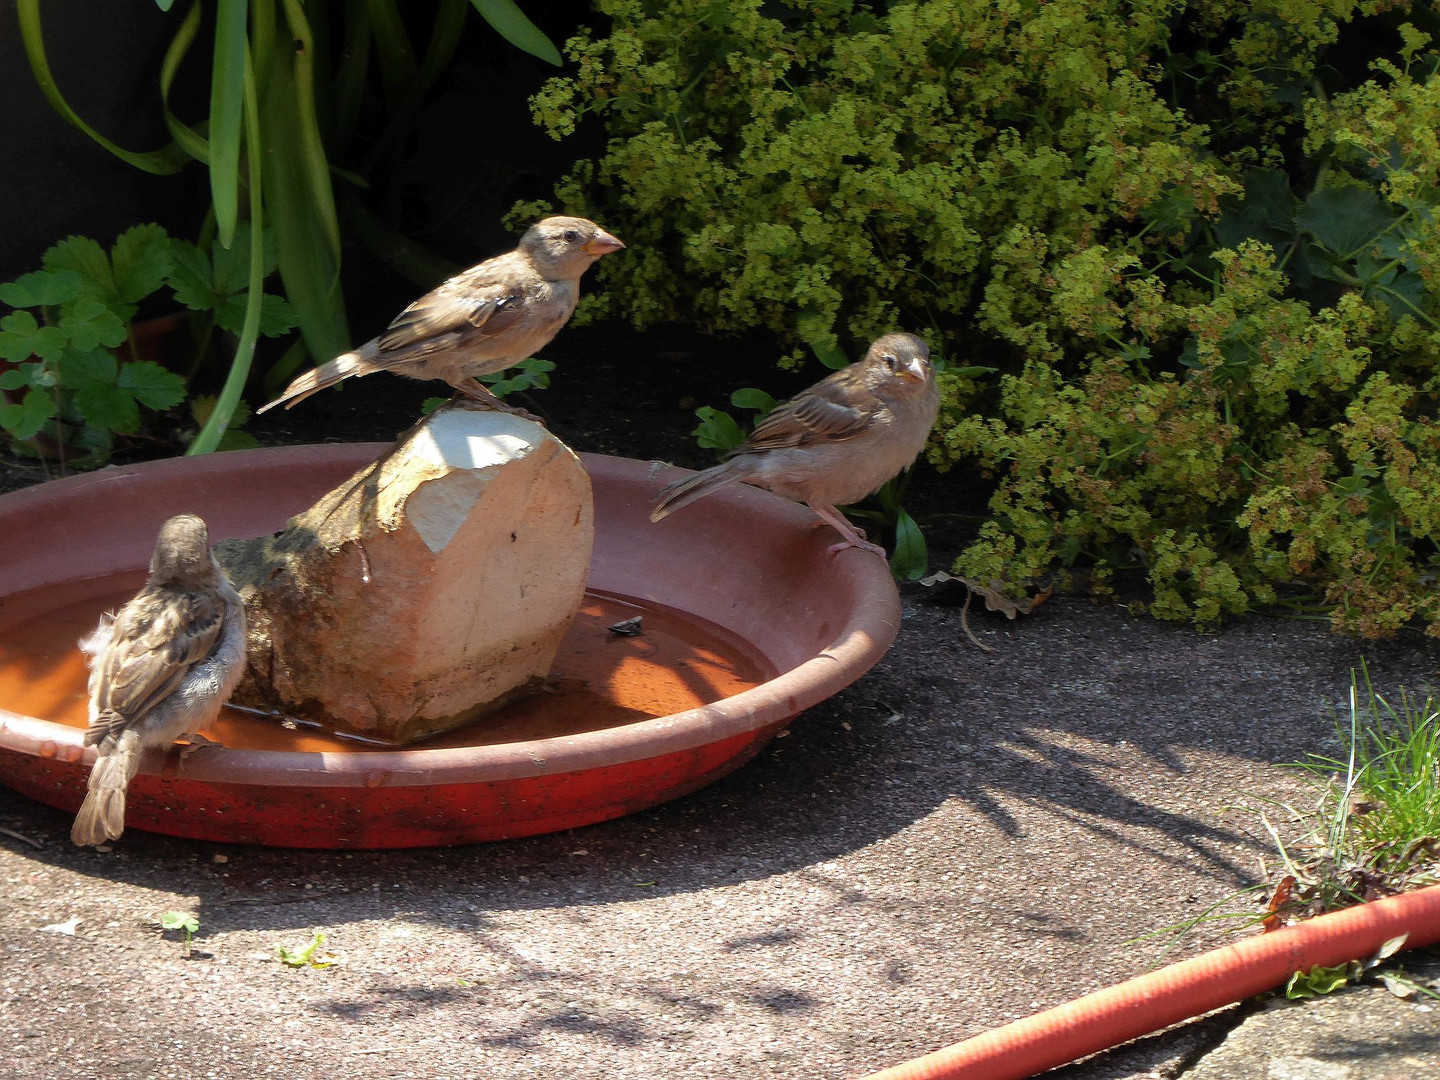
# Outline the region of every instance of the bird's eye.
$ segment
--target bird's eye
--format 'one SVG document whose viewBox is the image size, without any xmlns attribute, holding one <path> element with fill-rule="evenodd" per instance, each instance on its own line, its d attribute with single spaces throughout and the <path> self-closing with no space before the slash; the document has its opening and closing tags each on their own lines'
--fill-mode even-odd
<svg viewBox="0 0 1440 1080">
<path fill-rule="evenodd" d="M 892 372 L 899 370 L 899 359 L 895 354 L 885 353 L 882 358 Z"/>
<path fill-rule="evenodd" d="M 562 235 L 562 239 L 567 243 L 574 244 L 580 239 L 579 231 L 572 229 L 566 229 Z"/>
</svg>

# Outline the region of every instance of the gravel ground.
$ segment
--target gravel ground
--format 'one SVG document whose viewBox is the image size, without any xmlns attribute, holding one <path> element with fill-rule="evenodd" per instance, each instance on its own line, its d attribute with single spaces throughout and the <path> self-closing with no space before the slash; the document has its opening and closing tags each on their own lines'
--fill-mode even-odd
<svg viewBox="0 0 1440 1080">
<path fill-rule="evenodd" d="M 1146 970 L 1162 946 L 1135 938 L 1178 922 L 1256 880 L 1269 849 L 1256 836 L 1255 797 L 1302 799 L 1304 788 L 1273 764 L 1334 747 L 1330 702 L 1342 696 L 1360 648 L 1312 623 L 1251 619 L 1213 638 L 1072 600 L 1054 600 L 1023 621 L 970 615 L 989 655 L 964 642 L 958 607 L 911 588 L 897 647 L 857 685 L 802 717 L 756 761 L 698 794 L 620 821 L 533 840 L 445 850 L 343 854 L 227 847 L 129 832 L 111 853 L 80 852 L 66 842 L 67 816 L 0 790 L 0 825 L 44 846 L 1 835 L 0 1028 L 10 1042 L 0 1074 L 21 1077 L 676 1077 L 849 1077 L 892 1064 Z M 1364 648 L 1378 685 L 1423 684 L 1433 663 L 1417 643 Z M 343 962 L 327 970 L 291 969 L 273 960 L 276 945 L 303 945 L 318 930 Z M 201 924 L 192 960 L 156 922 L 167 909 L 193 910 Z M 1171 956 L 1181 958 L 1226 940 L 1220 927 L 1191 933 Z M 1102 1061 L 1071 1075 L 1120 1075 Z M 74 936 L 44 929 L 79 918 Z"/>
</svg>

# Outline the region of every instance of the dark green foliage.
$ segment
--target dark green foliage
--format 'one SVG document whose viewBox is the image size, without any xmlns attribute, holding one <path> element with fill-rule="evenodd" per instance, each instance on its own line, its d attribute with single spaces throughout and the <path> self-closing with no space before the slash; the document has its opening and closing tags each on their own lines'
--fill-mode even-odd
<svg viewBox="0 0 1440 1080">
<path fill-rule="evenodd" d="M 1355 0 L 944 2 L 601 0 L 610 35 L 571 40 L 575 75 L 551 81 L 534 101 L 537 116 L 558 138 L 595 113 L 611 139 L 601 160 L 580 163 L 558 190 L 559 201 L 612 224 L 631 246 L 626 259 L 606 263 L 589 311 L 626 315 L 640 326 L 681 318 L 721 333 L 764 325 L 789 346 L 788 364 L 832 356 L 894 328 L 922 332 L 949 362 L 930 460 L 993 478 L 989 513 L 956 572 L 1022 590 L 1033 577 L 1076 569 L 1101 594 L 1123 573 L 1143 574 L 1154 613 L 1204 624 L 1277 601 L 1277 588 L 1299 585 L 1323 597 L 1342 628 L 1382 635 L 1415 618 L 1440 633 L 1440 434 L 1435 425 L 1440 347 L 1440 249 L 1434 212 L 1440 168 L 1440 88 L 1429 33 L 1440 34 L 1433 4 Z"/>
<path fill-rule="evenodd" d="M 337 201 L 355 193 L 332 183 L 332 174 L 362 187 L 367 183 L 353 169 L 369 174 L 388 151 L 406 142 L 424 100 L 455 55 L 470 7 L 513 46 L 557 66 L 562 62 L 557 49 L 512 0 L 437 0 L 429 5 L 401 5 L 395 0 L 352 0 L 344 4 L 216 0 L 203 30 L 207 5 L 192 4 L 174 18 L 174 33 L 160 66 L 157 97 L 173 142 L 148 154 L 126 151 L 96 132 L 69 106 L 49 67 L 39 0 L 16 0 L 20 37 L 39 89 L 60 116 L 120 159 L 157 176 L 176 173 L 191 159 L 206 166 L 211 194 L 206 246 L 230 254 L 229 274 L 215 279 L 216 288 L 238 300 L 236 305 L 215 308 L 219 325 L 237 334 L 229 375 L 188 452 L 201 454 L 218 448 L 240 404 L 258 338 L 276 324 L 281 312 L 263 299 L 263 282 L 277 267 L 306 349 L 322 363 L 351 344 L 340 284 L 342 233 Z M 181 67 L 209 64 L 207 118 L 193 127 L 172 110 L 171 87 Z M 373 55 L 384 102 L 383 115 L 370 138 L 356 140 Z M 265 258 L 236 258 L 238 231 L 248 223 L 271 239 L 275 250 Z M 409 246 L 387 229 L 355 227 L 358 234 L 390 250 Z M 417 51 L 401 8 L 429 26 L 428 45 Z M 274 377 L 280 384 L 301 358 L 293 349 Z M 155 0 L 161 11 L 170 11 L 173 0 Z"/>
<path fill-rule="evenodd" d="M 178 303 L 203 314 L 199 323 L 202 356 L 215 326 L 238 332 L 248 297 L 251 226 L 240 225 L 232 249 L 214 248 L 213 259 L 188 242 L 172 239 L 157 224 L 136 225 L 119 236 L 109 252 L 93 239 L 71 235 L 50 248 L 42 257 L 43 268 L 0 286 L 0 302 L 15 309 L 0 319 L 0 359 L 12 365 L 0 372 L 0 388 L 9 399 L 0 405 L 0 428 L 19 446 L 42 434 L 49 442 L 31 445 L 32 452 L 53 452 L 70 466 L 85 468 L 106 463 L 115 436 L 141 432 L 144 410 L 159 412 L 175 407 L 185 397 L 186 379 L 152 361 L 136 356 L 130 327 L 140 302 L 168 285 Z M 285 300 L 268 294 L 261 297 L 261 334 L 282 335 L 294 325 L 294 316 Z M 203 426 L 215 403 L 197 399 L 191 412 Z M 247 441 L 231 428 L 221 445 L 227 449 Z M 246 415 L 242 410 L 230 419 L 236 428 Z M 274 270 L 273 255 L 265 255 L 266 272 Z"/>
</svg>

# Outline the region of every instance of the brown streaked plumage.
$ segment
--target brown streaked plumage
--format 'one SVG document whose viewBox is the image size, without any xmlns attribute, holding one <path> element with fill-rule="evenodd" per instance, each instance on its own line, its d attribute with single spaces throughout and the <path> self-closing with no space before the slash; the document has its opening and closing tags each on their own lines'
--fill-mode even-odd
<svg viewBox="0 0 1440 1080">
<path fill-rule="evenodd" d="M 724 463 L 681 479 L 661 491 L 650 519 L 655 522 L 726 484 L 743 481 L 806 504 L 845 538 L 829 550 L 857 547 L 884 555 L 883 549 L 869 542 L 835 507 L 860 501 L 910 465 L 922 450 L 938 413 L 939 394 L 926 344 L 913 334 L 893 333 L 875 340 L 862 360 L 836 372 L 774 409 Z"/>
<path fill-rule="evenodd" d="M 572 316 L 578 300 L 580 278 L 597 259 L 625 245 L 592 221 L 583 218 L 559 216 L 542 219 L 525 232 L 516 249 L 485 261 L 449 279 L 408 306 L 379 337 L 296 378 L 280 397 L 257 410 L 261 413 L 282 403 L 289 409 L 312 394 L 347 378 L 384 370 L 419 380 L 443 380 L 472 400 L 492 408 L 509 409 L 474 380 L 476 376 L 499 372 L 520 362 L 546 346 Z"/>
<path fill-rule="evenodd" d="M 244 669 L 245 625 L 242 601 L 211 554 L 205 522 L 194 515 L 179 515 L 161 525 L 146 585 L 114 615 L 105 614 L 96 630 L 79 644 L 89 658 L 90 723 L 83 742 L 97 747 L 97 757 L 89 777 L 87 794 L 71 831 L 76 844 L 93 845 L 120 838 L 124 828 L 126 792 L 146 748 L 167 746 L 210 723 L 233 691 Z"/>
</svg>

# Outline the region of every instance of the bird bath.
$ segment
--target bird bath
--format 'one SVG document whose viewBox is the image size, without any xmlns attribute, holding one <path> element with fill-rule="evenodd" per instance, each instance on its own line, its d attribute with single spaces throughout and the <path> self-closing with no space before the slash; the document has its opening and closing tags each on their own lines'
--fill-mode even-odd
<svg viewBox="0 0 1440 1080">
<path fill-rule="evenodd" d="M 215 841 L 318 848 L 402 848 L 514 838 L 591 824 L 655 805 L 701 787 L 748 761 L 793 716 L 850 684 L 883 656 L 899 628 L 899 598 L 885 563 L 865 551 L 825 552 L 833 538 L 805 508 L 737 484 L 656 525 L 647 520 L 656 489 L 680 473 L 630 459 L 582 454 L 595 491 L 595 541 L 584 606 L 557 657 L 550 688 L 474 725 L 402 750 L 340 737 L 229 708 L 206 734 L 223 745 L 148 756 L 129 789 L 127 828 Z M 181 511 L 201 514 L 215 539 L 268 534 L 387 447 L 380 444 L 345 444 L 242 451 L 105 470 L 0 496 L 0 738 L 0 783 L 72 813 L 81 802 L 89 763 L 84 748 L 84 668 L 74 640 L 141 584 L 159 522 Z M 606 628 L 638 613 L 643 633 L 629 638 Z"/>
</svg>

